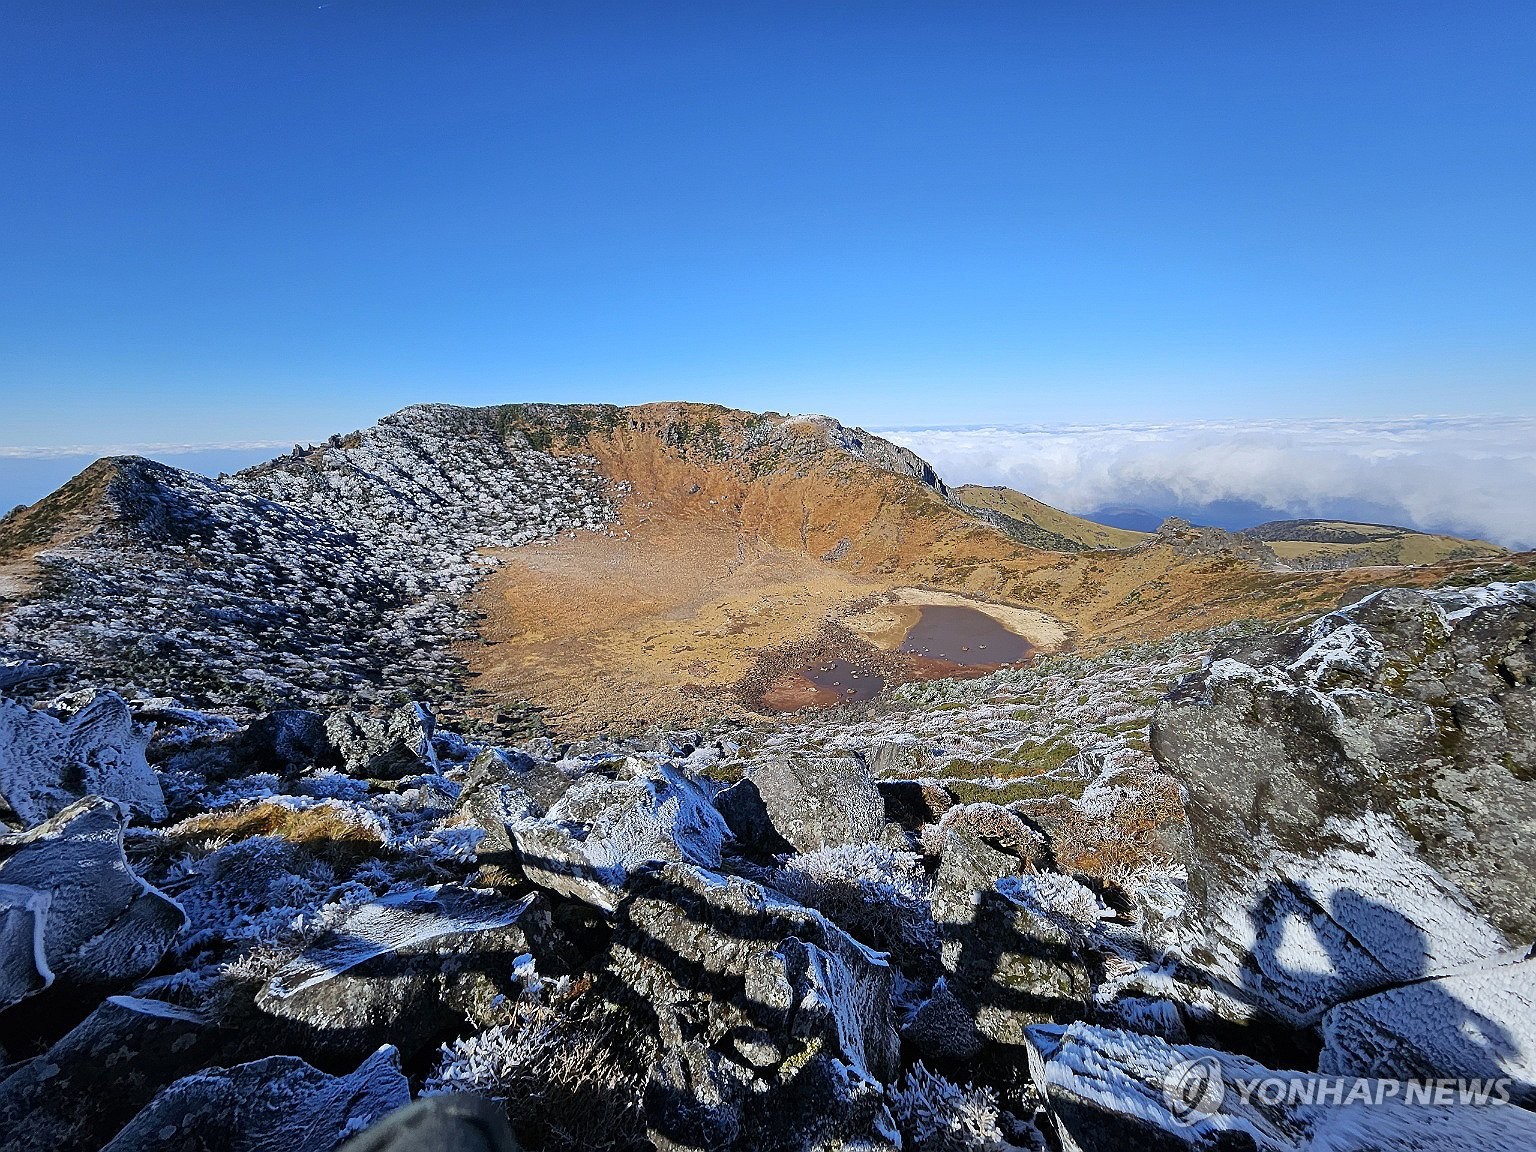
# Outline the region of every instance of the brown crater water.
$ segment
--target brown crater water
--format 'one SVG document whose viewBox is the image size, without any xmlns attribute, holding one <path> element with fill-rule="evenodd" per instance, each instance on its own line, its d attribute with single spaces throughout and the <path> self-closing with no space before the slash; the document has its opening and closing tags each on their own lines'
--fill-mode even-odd
<svg viewBox="0 0 1536 1152">
<path fill-rule="evenodd" d="M 919 619 L 908 632 L 899 649 L 904 652 L 966 666 L 997 665 L 1022 661 L 1033 652 L 1033 646 L 986 613 L 966 607 L 929 605 L 921 608 Z"/>
<path fill-rule="evenodd" d="M 807 665 L 777 678 L 762 697 L 766 706 L 781 711 L 794 711 L 803 708 L 819 708 L 871 700 L 885 688 L 885 679 L 877 673 L 859 670 L 847 660 L 833 659 Z"/>
</svg>

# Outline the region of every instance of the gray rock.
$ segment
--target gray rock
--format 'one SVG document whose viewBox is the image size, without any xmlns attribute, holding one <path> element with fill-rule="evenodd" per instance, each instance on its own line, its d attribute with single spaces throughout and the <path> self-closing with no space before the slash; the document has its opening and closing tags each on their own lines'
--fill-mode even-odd
<svg viewBox="0 0 1536 1152">
<path fill-rule="evenodd" d="M 119 1132 L 103 1152 L 157 1152 L 170 1146 L 185 1152 L 321 1152 L 335 1147 L 344 1138 L 410 1102 L 408 1082 L 400 1070 L 397 1051 L 387 1046 L 368 1058 L 349 1076 L 332 1076 L 293 1056 L 276 1056 L 228 1068 L 212 1068 L 179 1080 L 162 1091 Z"/>
<path fill-rule="evenodd" d="M 266 714 L 251 723 L 237 741 L 237 759 L 245 772 L 270 772 L 282 776 L 289 776 L 317 766 L 330 767 L 339 757 L 327 733 L 326 718 L 315 712 L 302 709 L 282 709 Z"/>
<path fill-rule="evenodd" d="M 466 774 L 455 809 L 459 816 L 485 831 L 476 852 L 481 870 L 476 879 L 477 885 L 511 887 L 523 881 L 512 830 L 524 822 L 542 817 L 569 787 L 571 782 L 555 764 L 540 761 L 516 750 L 489 749 L 475 758 Z"/>
<path fill-rule="evenodd" d="M 435 729 L 435 718 L 420 702 L 402 705 L 385 717 L 350 711 L 334 713 L 325 720 L 325 733 L 347 772 L 356 776 L 378 779 L 394 779 L 435 769 L 436 761 L 432 739 Z"/>
<path fill-rule="evenodd" d="M 882 955 L 864 947 L 820 914 L 789 901 L 752 881 L 720 875 L 692 865 L 674 863 L 636 876 L 620 913 L 615 939 L 617 956 L 648 958 L 661 968 L 675 986 L 715 998 L 779 1047 L 782 1060 L 786 1045 L 800 1047 L 805 1037 L 816 1034 L 847 1063 L 881 1080 L 894 1071 L 898 1044 L 889 1020 L 890 970 Z"/>
<path fill-rule="evenodd" d="M 166 804 L 158 779 L 145 758 L 150 729 L 134 724 L 129 706 L 113 692 L 98 692 L 72 716 L 62 720 L 48 713 L 0 697 L 0 797 L 28 826 L 40 823 L 87 795 L 96 795 L 120 802 L 138 817 L 158 821 L 166 816 Z"/>
<path fill-rule="evenodd" d="M 885 825 L 884 802 L 862 757 L 842 757 L 791 757 L 754 764 L 746 773 L 759 794 L 775 831 L 798 851 L 807 852 L 823 847 L 879 841 Z"/>
<path fill-rule="evenodd" d="M 932 884 L 935 918 L 942 923 L 961 925 L 969 923 L 981 893 L 991 888 L 998 880 L 1048 866 L 1049 850 L 1044 838 L 1015 813 L 999 805 L 984 802 L 950 807 L 938 824 L 925 830 L 924 847 L 939 860 Z"/>
<path fill-rule="evenodd" d="M 961 1062 L 971 1060 L 982 1051 L 984 1040 L 975 1023 L 972 1010 L 953 993 L 941 977 L 936 983 L 932 993 L 919 1007 L 902 1031 L 902 1038 L 929 1060 Z"/>
<path fill-rule="evenodd" d="M 1190 875 L 1192 948 L 1198 961 L 1247 988 L 1278 1015 L 1305 1024 L 1339 1001 L 1499 953 L 1513 941 L 1536 938 L 1536 851 L 1528 830 L 1536 824 L 1536 712 L 1530 675 L 1536 644 L 1536 583 L 1438 591 L 1386 590 L 1323 618 L 1304 631 L 1218 649 L 1206 669 L 1181 683 L 1159 707 L 1152 728 L 1154 753 L 1185 786 L 1196 861 Z M 1288 940 L 1304 940 L 1313 957 L 1302 965 Z"/>
<path fill-rule="evenodd" d="M 367 1054 L 387 1040 L 412 1056 L 442 1032 L 469 1017 L 486 1023 L 495 998 L 515 993 L 510 970 L 517 956 L 534 952 L 549 919 L 533 894 L 515 902 L 445 886 L 396 893 L 349 909 L 323 935 L 269 979 L 256 996 L 255 1007 L 274 1021 L 277 1035 L 317 1053 Z"/>
<path fill-rule="evenodd" d="M 789 902 L 753 882 L 676 862 L 633 877 L 630 897 L 622 906 L 602 983 L 607 995 L 642 1018 L 653 1020 L 663 1049 L 681 1054 L 653 1082 L 646 1105 L 652 1138 L 677 1147 L 702 1147 L 706 1136 L 740 1127 L 742 1148 L 802 1148 L 867 1130 L 879 1100 L 878 1083 L 896 1073 L 900 1046 L 889 1016 L 891 973 L 880 954 L 869 951 L 819 914 Z M 689 1047 L 695 1040 L 702 1049 L 734 1056 L 728 1065 Z"/>
<path fill-rule="evenodd" d="M 215 1029 L 198 1013 L 159 1001 L 114 995 L 42 1055 L 24 1064 L 0 1084 L 0 1131 L 5 1132 L 9 1152 L 94 1152 L 108 1141 L 165 1086 L 204 1067 L 214 1055 L 218 1040 Z"/>
<path fill-rule="evenodd" d="M 640 867 L 656 862 L 683 861 L 716 868 L 731 832 L 711 802 L 709 787 L 673 765 L 643 766 L 631 779 L 613 780 L 594 774 L 582 778 L 561 795 L 543 819 L 526 821 L 511 829 L 523 872 L 532 883 L 608 911 L 614 910 L 629 877 Z"/>
<path fill-rule="evenodd" d="M 48 899 L 42 915 L 42 952 L 45 965 L 59 983 L 94 988 L 113 987 L 142 977 L 155 966 L 187 921 L 179 905 L 137 877 L 123 850 L 123 818 L 117 804 L 91 796 L 25 833 L 0 837 L 0 885 L 32 890 Z"/>
<path fill-rule="evenodd" d="M 1536 958 L 1511 963 L 1483 965 L 1396 988 L 1336 1006 L 1323 1018 L 1324 1043 L 1318 1069 L 1324 1073 L 1404 1079 L 1462 1078 L 1511 1080 L 1511 1099 L 1527 1108 L 1536 1105 Z"/>
<path fill-rule="evenodd" d="M 1035 877 L 1008 878 L 981 892 L 968 921 L 948 923 L 941 956 L 948 983 L 955 996 L 971 1011 L 979 1033 L 995 1043 L 1012 1046 L 1023 1045 L 1027 1026 L 1084 1017 L 1094 984 L 1086 953 L 1087 932 L 1081 923 L 1055 910 L 1061 898 L 1048 887 L 1044 892 L 1033 885 L 1022 886 L 1009 880 L 1034 881 Z M 1047 879 L 1078 890 L 1082 886 L 1057 875 Z"/>
<path fill-rule="evenodd" d="M 51 894 L 30 888 L 0 884 L 0 1011 L 48 987 L 54 979 L 44 956 L 44 925 Z"/>
<path fill-rule="evenodd" d="M 1306 1072 L 1277 1072 L 1247 1058 L 1200 1047 L 1170 1044 L 1155 1037 L 1074 1022 L 1071 1026 L 1039 1026 L 1028 1029 L 1030 1074 L 1061 1147 L 1070 1152 L 1128 1149 L 1203 1152 L 1435 1152 L 1439 1149 L 1478 1152 L 1536 1146 L 1536 1115 L 1518 1107 L 1461 1103 L 1427 1103 L 1406 1099 L 1399 1084 L 1384 1087 L 1371 1080 L 1337 1080 Z"/>
</svg>

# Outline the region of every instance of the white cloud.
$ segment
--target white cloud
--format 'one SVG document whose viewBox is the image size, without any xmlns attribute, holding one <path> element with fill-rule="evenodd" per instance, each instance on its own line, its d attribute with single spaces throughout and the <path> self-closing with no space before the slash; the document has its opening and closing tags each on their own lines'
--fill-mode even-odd
<svg viewBox="0 0 1536 1152">
<path fill-rule="evenodd" d="M 1516 548 L 1536 548 L 1536 418 L 1428 417 L 1374 422 L 1333 420 L 1040 427 L 1026 426 L 886 429 L 881 434 L 927 458 L 950 483 L 1004 484 L 1074 513 L 1127 505 L 1156 512 L 1195 509 L 1221 501 L 1247 501 L 1296 517 L 1349 515 L 1484 538 Z"/>
<path fill-rule="evenodd" d="M 154 443 L 90 445 L 38 446 L 12 446 L 0 445 L 0 458 L 13 459 L 51 459 L 77 457 L 97 458 L 118 455 L 138 455 L 152 458 L 197 453 L 227 451 L 249 451 L 287 449 L 295 444 L 294 440 L 206 443 Z"/>
</svg>

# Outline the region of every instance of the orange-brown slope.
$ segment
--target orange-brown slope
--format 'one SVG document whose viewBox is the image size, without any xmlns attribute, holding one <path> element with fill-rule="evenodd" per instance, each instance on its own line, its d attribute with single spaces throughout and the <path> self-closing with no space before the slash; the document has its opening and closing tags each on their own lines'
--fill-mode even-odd
<svg viewBox="0 0 1536 1152">
<path fill-rule="evenodd" d="M 1283 618 L 1332 604 L 1349 583 L 1381 578 L 1364 573 L 1275 574 L 1233 556 L 1189 556 L 1162 540 L 1129 551 L 1058 553 L 1029 548 L 956 507 L 920 462 L 871 436 L 826 421 L 785 419 L 692 404 L 653 404 L 633 408 L 529 406 L 497 410 L 502 426 L 553 452 L 587 455 L 603 474 L 629 490 L 613 535 L 587 535 L 514 551 L 478 598 L 486 617 L 483 643 L 465 651 L 483 689 L 546 704 L 572 728 L 601 727 L 622 717 L 681 721 L 730 708 L 732 698 L 704 691 L 742 681 L 771 652 L 811 642 L 856 605 L 902 586 L 945 590 L 1040 610 L 1065 623 L 1076 645 L 1149 638 L 1247 617 Z"/>
</svg>

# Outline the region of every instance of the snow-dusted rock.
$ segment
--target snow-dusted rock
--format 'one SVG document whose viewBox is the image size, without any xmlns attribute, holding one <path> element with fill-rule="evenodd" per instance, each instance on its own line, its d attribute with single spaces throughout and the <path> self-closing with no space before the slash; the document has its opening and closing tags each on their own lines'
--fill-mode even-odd
<svg viewBox="0 0 1536 1152">
<path fill-rule="evenodd" d="M 54 980 L 44 953 L 44 926 L 51 893 L 11 884 L 2 884 L 0 888 L 0 1011 L 45 988 Z"/>
<path fill-rule="evenodd" d="M 314 1152 L 335 1147 L 341 1140 L 410 1102 L 408 1082 L 400 1070 L 398 1052 L 387 1046 L 365 1060 L 355 1071 L 342 1077 L 327 1074 L 296 1057 L 276 1056 L 228 1068 L 211 1068 L 177 1081 L 162 1091 L 119 1132 L 103 1152 L 155 1152 L 170 1147 L 196 1152 Z"/>
<path fill-rule="evenodd" d="M 847 1066 L 861 1075 L 877 1079 L 888 1076 L 896 1059 L 896 1037 L 888 1018 L 891 972 L 882 954 L 868 950 L 819 913 L 788 901 L 757 883 L 674 862 L 636 877 L 619 917 L 618 940 L 631 955 L 652 960 L 680 987 L 715 996 L 742 1012 L 777 1045 L 789 1044 L 813 1030 L 823 1032 Z"/>
<path fill-rule="evenodd" d="M 1450 1077 L 1511 1079 L 1513 1099 L 1527 1107 L 1536 1106 L 1536 958 L 1509 963 L 1472 965 L 1463 970 L 1406 985 L 1336 1006 L 1323 1019 L 1324 1044 L 1318 1068 L 1327 1073 L 1404 1079 Z"/>
<path fill-rule="evenodd" d="M 275 973 L 256 995 L 257 1009 L 290 1026 L 279 1033 L 299 1038 L 314 1051 L 356 1053 L 370 1051 L 387 1040 L 410 1054 L 468 1015 L 483 1013 L 493 1000 L 512 991 L 512 961 L 533 951 L 547 917 L 532 895 L 515 902 L 444 886 L 396 893 L 368 902 L 319 913 L 329 926 L 303 953 Z"/>
<path fill-rule="evenodd" d="M 118 985 L 142 976 L 155 965 L 187 921 L 181 907 L 137 876 L 123 851 L 123 818 L 116 804 L 90 796 L 23 834 L 0 837 L 0 885 L 30 890 L 47 896 L 41 915 L 43 962 L 60 983 L 97 987 Z"/>
<path fill-rule="evenodd" d="M 28 826 L 42 822 L 86 795 L 96 795 L 120 802 L 141 819 L 160 820 L 166 815 L 165 799 L 155 773 L 144 758 L 150 731 L 135 724 L 127 704 L 113 692 L 99 692 L 66 720 L 0 697 L 0 797 Z"/>
<path fill-rule="evenodd" d="M 1455 1091 L 1441 1104 L 1411 1098 L 1401 1083 L 1272 1070 L 1244 1057 L 1190 1045 L 1173 1045 L 1155 1037 L 1077 1023 L 1066 1026 L 1038 1026 L 1028 1030 L 1030 1073 L 1065 1152 L 1139 1148 L 1209 1152 L 1390 1152 L 1487 1152 L 1536 1146 L 1536 1114 L 1510 1104 L 1459 1102 Z"/>
<path fill-rule="evenodd" d="M 1536 645 L 1536 583 L 1424 592 L 1397 589 L 1376 593 L 1296 634 L 1229 645 L 1198 675 L 1185 679 L 1158 709 L 1152 737 L 1158 759 L 1187 786 L 1196 860 L 1190 876 L 1196 956 L 1292 1021 L 1310 1022 L 1343 999 L 1491 955 L 1536 936 L 1536 843 L 1536 690 L 1530 679 Z"/>
<path fill-rule="evenodd" d="M 213 1057 L 218 1039 L 216 1031 L 201 1014 L 161 1001 L 113 995 L 42 1055 L 22 1065 L 0 1083 L 0 1125 L 8 1152 L 94 1152 L 111 1139 L 161 1088 L 204 1067 Z"/>
<path fill-rule="evenodd" d="M 926 828 L 923 846 L 940 860 L 933 881 L 933 899 L 936 918 L 945 924 L 962 925 L 970 923 L 981 894 L 999 880 L 1048 864 L 1049 851 L 1044 838 L 1010 810 L 995 804 L 982 802 L 949 808 L 938 824 Z"/>
<path fill-rule="evenodd" d="M 435 717 L 422 703 L 403 704 L 385 717 L 349 711 L 334 713 L 325 720 L 325 734 L 337 752 L 347 773 L 358 777 L 392 779 L 432 770 L 437 765 L 432 739 L 435 729 Z"/>
<path fill-rule="evenodd" d="M 511 830 L 524 873 L 535 884 L 612 912 L 628 879 L 639 868 L 652 862 L 683 861 L 707 867 L 719 867 L 722 847 L 731 833 L 713 804 L 707 783 L 691 778 L 671 763 L 652 767 L 638 767 L 632 777 L 615 781 L 594 773 L 581 778 L 559 797 L 543 818 L 520 823 Z"/>
<path fill-rule="evenodd" d="M 861 756 L 831 757 L 792 757 L 774 758 L 751 766 L 746 775 L 756 790 L 776 832 L 798 851 L 809 852 L 819 848 L 880 840 L 885 823 L 885 806 L 869 769 Z"/>
<path fill-rule="evenodd" d="M 1082 920 L 1084 900 L 1092 900 L 1091 894 L 1067 877 L 1008 877 L 978 893 L 967 921 L 947 923 L 941 958 L 951 990 L 971 1011 L 981 1034 L 1002 1045 L 1022 1045 L 1025 1029 L 1029 1025 L 1084 1016 L 1092 989 L 1092 975 L 1083 947 L 1087 931 Z"/>
</svg>

